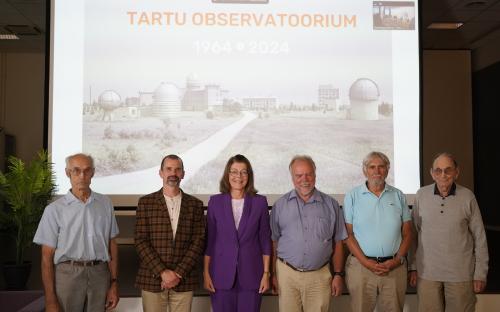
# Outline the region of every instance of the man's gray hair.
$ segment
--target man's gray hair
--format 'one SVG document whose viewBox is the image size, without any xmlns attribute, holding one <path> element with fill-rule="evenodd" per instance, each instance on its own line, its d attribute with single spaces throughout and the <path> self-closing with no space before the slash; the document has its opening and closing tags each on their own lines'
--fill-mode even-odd
<svg viewBox="0 0 500 312">
<path fill-rule="evenodd" d="M 390 168 L 390 161 L 389 159 L 384 153 L 376 151 L 371 151 L 373 152 L 368 153 L 363 160 L 362 164 L 363 166 L 363 170 L 366 170 L 369 164 L 374 158 L 378 158 L 382 160 L 384 162 L 388 169 Z"/>
<path fill-rule="evenodd" d="M 458 163 L 454 155 L 448 152 L 441 152 L 436 154 L 432 161 L 431 168 L 434 168 L 434 164 L 436 160 L 440 157 L 446 157 L 450 159 L 453 163 L 455 167 L 455 168 L 459 168 Z"/>
<path fill-rule="evenodd" d="M 311 156 L 307 155 L 295 155 L 290 162 L 289 167 L 289 171 L 291 172 L 292 167 L 295 162 L 298 161 L 304 161 L 309 163 L 313 169 L 314 172 L 316 172 L 316 166 L 314 161 Z"/>
<path fill-rule="evenodd" d="M 92 168 L 94 169 L 95 168 L 94 164 L 94 160 L 92 156 L 89 154 L 81 153 L 77 153 L 72 155 L 67 156 L 65 160 L 66 164 L 66 168 L 69 169 L 69 164 L 72 159 L 76 157 L 84 157 L 88 159 L 90 161 L 91 167 Z"/>
</svg>

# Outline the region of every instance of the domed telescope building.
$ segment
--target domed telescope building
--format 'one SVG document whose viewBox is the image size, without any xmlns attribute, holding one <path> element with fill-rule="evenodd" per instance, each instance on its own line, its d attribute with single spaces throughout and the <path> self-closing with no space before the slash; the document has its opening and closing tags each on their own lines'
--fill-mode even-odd
<svg viewBox="0 0 500 312">
<path fill-rule="evenodd" d="M 105 121 L 112 121 L 113 119 L 113 111 L 120 107 L 121 103 L 121 99 L 120 95 L 116 92 L 112 90 L 105 90 L 99 95 L 98 99 L 98 103 L 99 107 L 103 110 L 103 115 L 102 120 Z"/>
<path fill-rule="evenodd" d="M 350 108 L 350 117 L 354 120 L 378 120 L 379 118 L 378 108 L 380 104 L 380 94 L 378 86 L 373 80 L 366 78 L 359 78 L 351 86 L 349 90 Z"/>
<path fill-rule="evenodd" d="M 178 115 L 181 111 L 180 93 L 178 87 L 172 83 L 168 82 L 162 82 L 155 90 L 153 96 L 153 102 L 151 106 L 152 110 L 152 115 L 156 117 L 173 117 Z"/>
</svg>

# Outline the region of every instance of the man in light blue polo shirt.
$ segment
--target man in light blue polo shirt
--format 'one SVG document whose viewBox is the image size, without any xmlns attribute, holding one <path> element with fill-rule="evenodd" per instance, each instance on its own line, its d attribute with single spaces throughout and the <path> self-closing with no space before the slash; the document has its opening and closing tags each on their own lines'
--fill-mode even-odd
<svg viewBox="0 0 500 312">
<path fill-rule="evenodd" d="M 119 301 L 117 282 L 118 249 L 115 238 L 118 234 L 118 229 L 111 200 L 106 196 L 93 192 L 90 188 L 91 180 L 94 174 L 94 163 L 91 156 L 83 154 L 75 154 L 66 158 L 66 174 L 70 180 L 71 188 L 66 195 L 49 204 L 45 209 L 34 238 L 35 243 L 41 245 L 41 271 L 45 294 L 45 307 L 47 312 L 60 311 L 101 311 L 114 309 Z"/>
<path fill-rule="evenodd" d="M 373 311 L 377 305 L 379 311 L 403 311 L 407 280 L 407 267 L 405 258 L 411 243 L 411 216 L 403 193 L 385 182 L 390 166 L 390 162 L 387 156 L 380 152 L 370 152 L 363 161 L 363 172 L 367 180 L 364 184 L 356 187 L 347 193 L 344 200 L 344 210 L 347 230 L 349 236 L 346 242 L 351 254 L 347 260 L 346 267 L 346 282 L 350 293 L 352 312 L 358 312 Z"/>
</svg>

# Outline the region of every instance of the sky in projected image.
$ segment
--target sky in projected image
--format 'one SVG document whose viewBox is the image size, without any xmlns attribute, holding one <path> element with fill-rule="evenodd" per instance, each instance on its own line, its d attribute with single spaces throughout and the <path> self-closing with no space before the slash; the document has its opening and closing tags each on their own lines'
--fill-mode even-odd
<svg viewBox="0 0 500 312">
<path fill-rule="evenodd" d="M 80 75 L 81 89 L 70 109 L 81 114 L 71 125 L 81 135 L 80 150 L 94 156 L 97 170 L 92 185 L 97 191 L 110 194 L 141 194 L 150 192 L 162 186 L 158 171 L 162 157 L 173 152 L 184 159 L 186 174 L 182 187 L 185 191 L 197 194 L 216 194 L 225 163 L 230 156 L 240 153 L 248 157 L 254 167 L 256 187 L 264 194 L 279 194 L 291 189 L 288 164 L 294 154 L 309 154 L 315 159 L 318 169 L 317 186 L 325 192 L 339 194 L 362 182 L 361 161 L 370 150 L 378 150 L 387 154 L 393 163 L 388 181 L 412 193 L 419 186 L 418 167 L 418 47 L 414 16 L 395 12 L 411 12 L 412 2 L 405 2 L 404 10 L 390 3 L 377 1 L 295 1 L 286 4 L 272 0 L 265 4 L 224 4 L 207 1 L 84 1 L 80 25 L 81 64 L 73 75 Z M 54 146 L 59 138 L 55 133 L 52 148 L 53 154 L 68 154 L 63 148 Z M 57 110 L 59 91 L 55 82 L 53 108 Z M 55 67 L 65 62 L 54 57 Z M 54 52 L 58 52 L 56 31 Z M 59 81 L 55 70 L 53 82 Z"/>
</svg>

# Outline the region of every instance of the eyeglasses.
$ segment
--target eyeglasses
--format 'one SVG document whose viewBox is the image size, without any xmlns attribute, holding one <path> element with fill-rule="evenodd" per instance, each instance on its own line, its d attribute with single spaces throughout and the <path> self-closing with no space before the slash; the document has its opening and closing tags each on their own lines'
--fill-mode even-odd
<svg viewBox="0 0 500 312">
<path fill-rule="evenodd" d="M 234 170 L 232 170 L 228 173 L 232 176 L 235 177 L 244 176 L 244 177 L 248 176 L 248 171 L 244 170 L 240 171 Z"/>
<path fill-rule="evenodd" d="M 92 175 L 94 171 L 94 169 L 92 168 L 86 168 L 82 170 L 81 168 L 75 167 L 77 168 L 68 169 L 68 170 L 71 174 L 75 176 L 79 176 L 83 173 L 84 176 L 87 177 Z"/>
<path fill-rule="evenodd" d="M 440 168 L 433 168 L 432 171 L 434 175 L 441 176 L 444 172 L 444 175 L 449 176 L 455 173 L 455 168 L 451 167 L 448 167 L 444 169 Z"/>
</svg>

